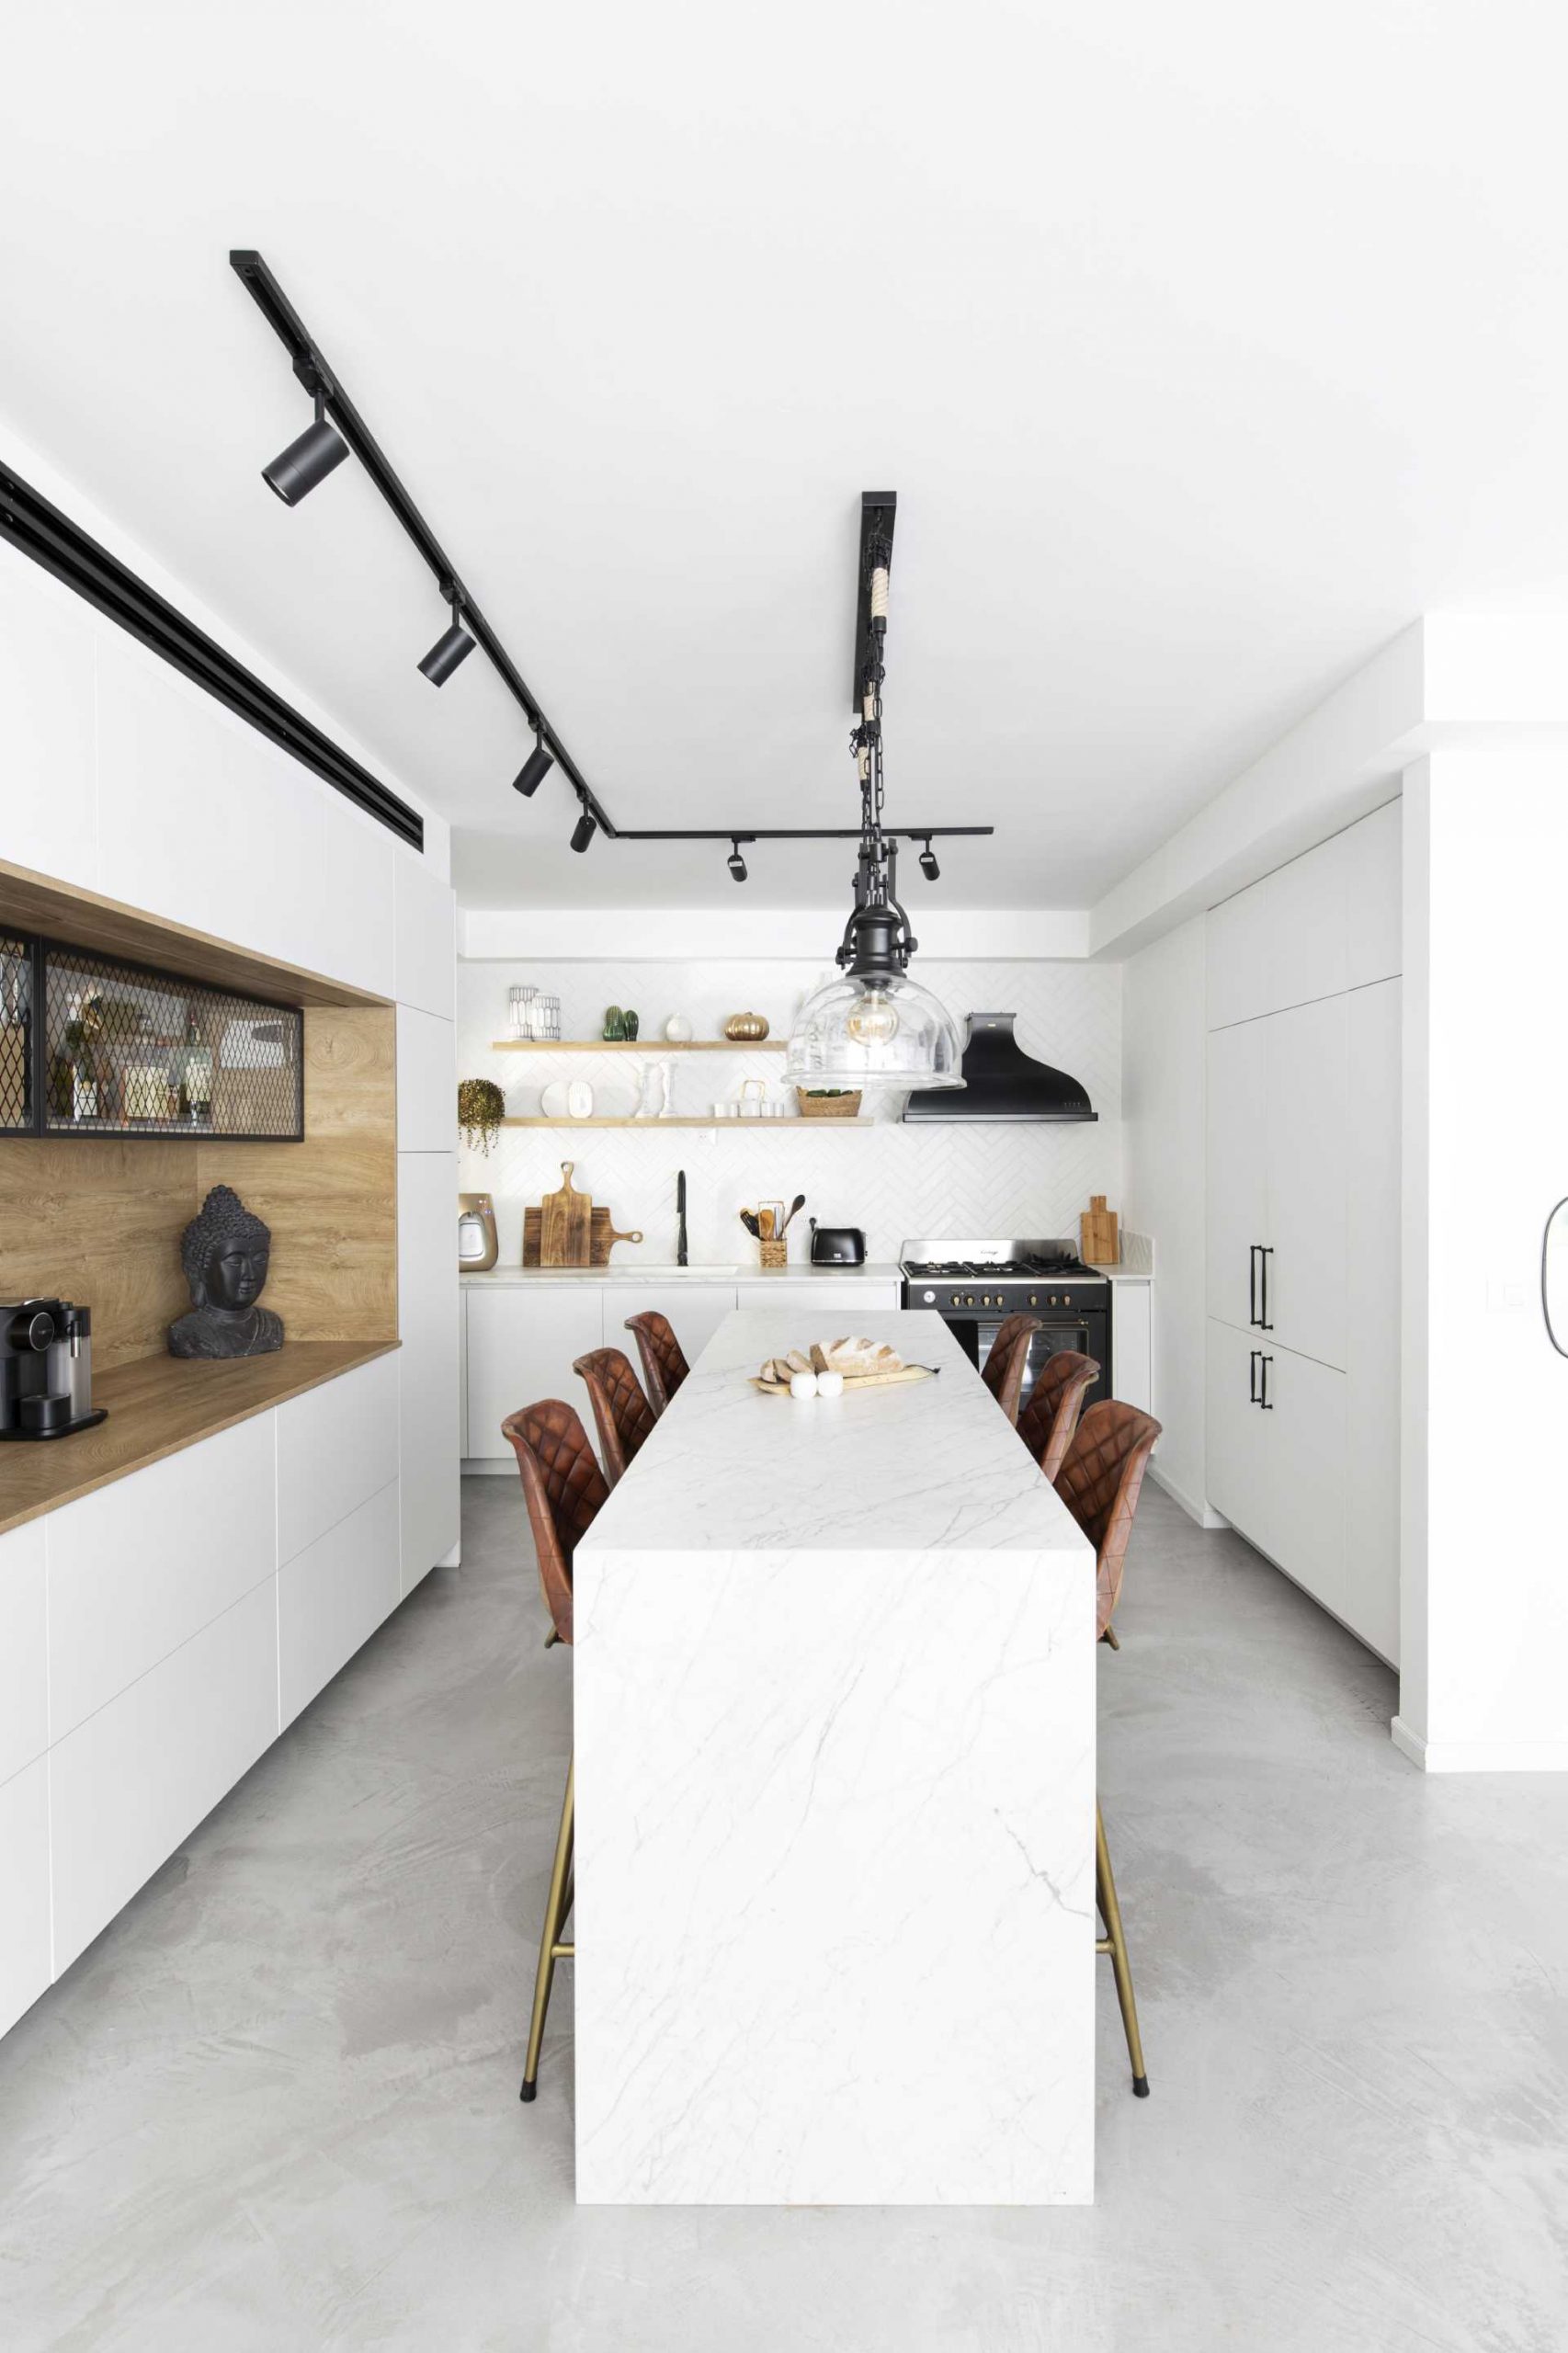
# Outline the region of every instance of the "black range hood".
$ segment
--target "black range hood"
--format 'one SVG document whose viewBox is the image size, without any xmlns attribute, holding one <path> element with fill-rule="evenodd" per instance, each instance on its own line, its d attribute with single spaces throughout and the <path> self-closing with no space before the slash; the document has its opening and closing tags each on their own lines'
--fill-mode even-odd
<svg viewBox="0 0 1568 2353">
<path fill-rule="evenodd" d="M 1073 1076 L 1026 1055 L 1014 1037 L 1015 1014 L 985 1012 L 968 1016 L 968 1039 L 961 1063 L 964 1087 L 911 1091 L 902 1117 L 905 1122 L 979 1123 L 1086 1122 L 1098 1120 L 1085 1089 Z"/>
</svg>

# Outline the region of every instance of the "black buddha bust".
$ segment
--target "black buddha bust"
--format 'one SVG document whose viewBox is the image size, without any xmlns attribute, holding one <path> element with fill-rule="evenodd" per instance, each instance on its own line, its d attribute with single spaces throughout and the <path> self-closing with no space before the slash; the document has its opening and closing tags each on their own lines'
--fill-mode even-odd
<svg viewBox="0 0 1568 2353">
<path fill-rule="evenodd" d="M 247 1210 L 231 1188 L 221 1185 L 210 1189 L 198 1216 L 187 1225 L 181 1239 L 181 1261 L 192 1299 L 192 1310 L 170 1325 L 168 1335 L 169 1352 L 176 1358 L 215 1359 L 242 1358 L 278 1350 L 284 1343 L 283 1319 L 257 1304 L 268 1270 L 270 1231 L 262 1220 Z"/>
</svg>

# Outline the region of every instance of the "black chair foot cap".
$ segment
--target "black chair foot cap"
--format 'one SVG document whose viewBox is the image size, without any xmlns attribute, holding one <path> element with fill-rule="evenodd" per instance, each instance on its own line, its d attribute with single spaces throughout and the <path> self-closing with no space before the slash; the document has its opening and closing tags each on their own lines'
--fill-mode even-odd
<svg viewBox="0 0 1568 2353">
<path fill-rule="evenodd" d="M 1132 2089 L 1135 2096 L 1141 2097 L 1148 2097 L 1150 2086 L 1146 2075 L 1139 2075 L 1132 2078 Z M 526 2091 L 524 2097 L 532 2096 Z"/>
<path fill-rule="evenodd" d="M 535 2100 L 537 2087 L 535 2083 L 525 2080 L 520 2087 L 519 2099 L 524 2103 Z"/>
</svg>

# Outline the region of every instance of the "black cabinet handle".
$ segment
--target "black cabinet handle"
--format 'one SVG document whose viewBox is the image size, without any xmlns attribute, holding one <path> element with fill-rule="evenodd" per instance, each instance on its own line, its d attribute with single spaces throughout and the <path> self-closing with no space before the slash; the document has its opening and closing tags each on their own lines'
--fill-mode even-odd
<svg viewBox="0 0 1568 2353">
<path fill-rule="evenodd" d="M 1256 1326 L 1259 1321 L 1258 1305 L 1258 1266 L 1259 1255 L 1262 1245 L 1256 1244 L 1249 1245 L 1249 1326 Z"/>
<path fill-rule="evenodd" d="M 1258 1368 L 1262 1356 L 1262 1351 L 1255 1349 L 1250 1352 L 1249 1377 L 1249 1403 L 1256 1404 L 1261 1404 L 1258 1384 Z"/>
<path fill-rule="evenodd" d="M 1258 1329 L 1272 1331 L 1274 1327 L 1270 1317 L 1268 1292 L 1269 1269 L 1268 1263 L 1274 1254 L 1273 1245 L 1258 1245 L 1261 1267 L 1261 1294 L 1260 1310 L 1257 1319 Z"/>
<path fill-rule="evenodd" d="M 1271 1355 L 1264 1354 L 1261 1357 L 1261 1393 L 1258 1401 L 1263 1410 L 1267 1411 L 1274 1410 L 1273 1403 L 1268 1394 L 1268 1370 L 1274 1360 Z"/>
</svg>

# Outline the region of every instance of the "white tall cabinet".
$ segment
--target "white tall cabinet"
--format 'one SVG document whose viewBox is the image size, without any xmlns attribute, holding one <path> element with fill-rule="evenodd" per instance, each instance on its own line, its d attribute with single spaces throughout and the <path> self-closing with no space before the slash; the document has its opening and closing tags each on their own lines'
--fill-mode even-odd
<svg viewBox="0 0 1568 2353">
<path fill-rule="evenodd" d="M 1248 1539 L 1384 1657 L 1398 1663 L 1400 1029 L 1400 804 L 1396 801 L 1211 911 L 1208 932 L 1208 1483 L 1210 1501 Z"/>
</svg>

